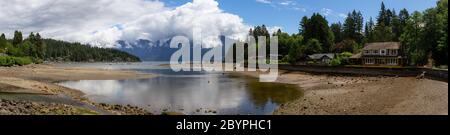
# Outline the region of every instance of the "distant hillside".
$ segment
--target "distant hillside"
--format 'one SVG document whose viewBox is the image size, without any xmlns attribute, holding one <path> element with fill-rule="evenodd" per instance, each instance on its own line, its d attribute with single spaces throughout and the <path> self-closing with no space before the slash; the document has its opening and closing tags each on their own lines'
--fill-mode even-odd
<svg viewBox="0 0 450 135">
<path fill-rule="evenodd" d="M 135 56 L 130 54 L 116 49 L 108 48 L 103 48 L 93 47 L 89 45 L 85 45 L 78 43 L 71 43 L 63 41 L 50 39 L 44 39 L 46 46 L 46 51 L 44 59 L 51 61 L 62 61 L 85 62 L 138 62 L 141 60 Z"/>
<path fill-rule="evenodd" d="M 173 53 L 179 50 L 178 48 L 170 48 L 170 44 L 171 40 L 163 41 L 165 42 L 157 41 L 155 42 L 147 40 L 141 39 L 131 43 L 123 41 L 119 41 L 116 43 L 120 46 L 116 49 L 127 52 L 136 56 L 140 58 L 141 60 L 146 61 L 170 61 L 170 59 Z M 206 48 L 202 48 L 201 53 L 202 51 L 202 56 L 203 55 L 211 49 Z M 225 36 L 221 36 L 220 38 L 222 42 L 223 45 L 225 41 Z M 191 52 L 192 50 L 192 45 L 191 47 Z M 191 43 L 189 44 L 192 44 L 192 40 Z M 223 53 L 225 54 L 224 50 Z"/>
<path fill-rule="evenodd" d="M 174 49 L 169 47 L 169 41 L 167 42 L 154 42 L 146 40 L 139 40 L 134 43 L 127 43 L 124 41 L 118 41 L 117 43 L 120 45 L 118 49 L 122 51 L 124 51 L 134 55 L 140 58 L 141 60 L 146 61 L 169 61 L 172 54 L 178 50 L 179 49 Z"/>
</svg>

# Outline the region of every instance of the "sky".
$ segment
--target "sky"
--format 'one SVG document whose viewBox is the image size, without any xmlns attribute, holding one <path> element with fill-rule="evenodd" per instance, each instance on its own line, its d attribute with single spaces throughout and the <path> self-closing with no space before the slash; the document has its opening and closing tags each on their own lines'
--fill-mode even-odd
<svg viewBox="0 0 450 135">
<path fill-rule="evenodd" d="M 121 40 L 128 42 L 134 42 L 141 38 L 153 41 L 166 40 L 178 35 L 186 36 L 191 39 L 195 36 L 201 35 L 203 44 L 207 46 L 216 46 L 220 41 L 216 38 L 207 38 L 222 35 L 237 39 L 243 39 L 248 34 L 248 30 L 253 26 L 265 24 L 272 33 L 279 28 L 291 34 L 298 32 L 298 24 L 301 17 L 310 15 L 314 13 L 320 13 L 325 16 L 330 23 L 344 20 L 346 14 L 354 9 L 361 11 L 367 20 L 371 16 L 375 18 L 380 8 L 381 0 L 93 0 L 2 0 L 0 6 L 0 33 L 4 33 L 11 39 L 14 30 L 21 30 L 26 36 L 31 32 L 38 32 L 44 37 L 76 42 L 87 43 L 94 46 L 103 47 L 117 47 L 116 41 Z M 386 7 L 398 11 L 403 8 L 413 11 L 421 11 L 434 6 L 437 0 L 384 0 Z"/>
<path fill-rule="evenodd" d="M 437 0 L 218 0 L 220 9 L 230 13 L 236 14 L 243 18 L 247 24 L 255 26 L 264 24 L 273 27 L 281 27 L 285 31 L 292 34 L 298 32 L 298 24 L 301 17 L 306 16 L 310 16 L 314 13 L 320 13 L 325 16 L 329 23 L 339 22 L 343 22 L 348 12 L 355 10 L 362 12 L 366 21 L 371 17 L 375 20 L 380 9 L 381 2 L 385 3 L 386 8 L 395 9 L 397 13 L 402 9 L 405 8 L 411 13 L 413 11 L 423 11 L 436 5 Z M 170 6 L 176 6 L 191 0 L 163 0 L 168 2 Z"/>
</svg>

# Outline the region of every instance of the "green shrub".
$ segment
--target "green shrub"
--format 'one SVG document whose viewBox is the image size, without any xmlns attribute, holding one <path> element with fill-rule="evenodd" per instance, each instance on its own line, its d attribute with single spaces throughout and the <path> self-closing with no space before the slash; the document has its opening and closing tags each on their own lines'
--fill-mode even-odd
<svg viewBox="0 0 450 135">
<path fill-rule="evenodd" d="M 33 63 L 33 61 L 28 57 L 14 57 L 15 63 L 15 64 L 20 66 L 27 65 Z"/>
<path fill-rule="evenodd" d="M 0 56 L 0 66 L 13 66 L 15 63 L 13 58 L 8 56 Z"/>
<path fill-rule="evenodd" d="M 340 57 L 344 58 L 348 58 L 354 55 L 350 52 L 344 52 L 340 54 Z"/>
<path fill-rule="evenodd" d="M 4 56 L 0 56 L 0 66 L 10 66 L 17 65 L 21 66 L 33 63 L 33 62 L 30 58 L 26 57 L 18 57 Z"/>
<path fill-rule="evenodd" d="M 31 58 L 32 62 L 33 63 L 38 64 L 42 64 L 43 62 L 43 60 L 39 58 L 33 58 L 35 57 Z"/>
<path fill-rule="evenodd" d="M 334 59 L 330 62 L 331 66 L 339 66 L 343 63 L 341 63 L 341 59 L 340 58 L 336 58 Z"/>
</svg>

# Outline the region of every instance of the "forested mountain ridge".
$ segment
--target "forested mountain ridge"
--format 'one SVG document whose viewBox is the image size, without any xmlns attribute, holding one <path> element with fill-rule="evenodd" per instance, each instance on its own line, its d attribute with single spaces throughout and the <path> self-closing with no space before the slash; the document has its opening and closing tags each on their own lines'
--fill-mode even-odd
<svg viewBox="0 0 450 135">
<path fill-rule="evenodd" d="M 104 48 L 94 47 L 90 45 L 86 44 L 76 43 L 72 43 L 64 41 L 51 39 L 43 39 L 37 32 L 36 34 L 32 33 L 24 39 L 21 31 L 15 31 L 13 39 L 7 39 L 4 33 L 0 35 L 0 66 L 24 65 L 32 63 L 40 63 L 44 61 L 72 62 L 138 62 L 141 60 L 135 56 L 125 52 L 116 49 L 110 48 Z"/>
<path fill-rule="evenodd" d="M 86 62 L 139 62 L 140 60 L 139 58 L 126 52 L 117 49 L 111 48 L 105 48 L 93 47 L 89 45 L 84 45 L 80 43 L 71 43 L 63 41 L 51 39 L 44 39 L 45 44 L 46 42 L 47 48 L 46 55 L 45 59 L 51 61 L 63 61 Z"/>
</svg>

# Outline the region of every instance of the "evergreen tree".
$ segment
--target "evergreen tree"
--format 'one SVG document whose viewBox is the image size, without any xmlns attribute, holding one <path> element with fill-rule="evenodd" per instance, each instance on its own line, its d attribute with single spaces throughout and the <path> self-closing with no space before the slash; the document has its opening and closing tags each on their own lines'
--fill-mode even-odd
<svg viewBox="0 0 450 135">
<path fill-rule="evenodd" d="M 318 41 L 320 40 L 315 39 L 311 39 L 309 40 L 308 40 L 305 46 L 305 48 L 303 52 L 307 55 L 316 54 L 314 53 L 319 53 L 323 52 L 322 49 L 322 44 Z"/>
<path fill-rule="evenodd" d="M 398 15 L 397 17 L 395 10 L 393 10 L 392 14 L 393 12 L 393 14 L 391 22 L 391 25 L 393 34 L 394 38 L 393 36 L 393 41 L 399 41 L 399 39 L 403 31 L 402 30 L 401 21 L 399 17 Z"/>
<path fill-rule="evenodd" d="M 373 34 L 374 29 L 375 25 L 372 18 L 371 19 L 370 17 L 369 22 L 366 23 L 364 32 L 365 34 L 364 33 L 365 41 L 366 43 L 371 42 L 373 42 L 374 41 Z"/>
<path fill-rule="evenodd" d="M 20 45 L 18 44 L 21 44 L 23 40 L 22 34 L 23 33 L 19 31 L 15 31 L 14 34 L 13 41 L 13 45 L 16 47 Z"/>
<path fill-rule="evenodd" d="M 386 26 L 386 21 L 388 17 L 387 16 L 387 12 L 383 1 L 381 4 L 381 11 L 380 9 L 379 14 L 377 20 L 377 25 L 381 25 Z"/>
<path fill-rule="evenodd" d="M 46 47 L 45 43 L 42 39 L 39 33 L 37 33 L 35 37 L 35 39 L 34 43 L 36 47 L 37 55 L 37 57 L 43 59 L 45 57 Z"/>
<path fill-rule="evenodd" d="M 343 39 L 343 32 L 342 25 L 339 21 L 338 23 L 335 23 L 331 24 L 330 28 L 333 33 L 333 34 L 335 38 L 335 43 L 341 42 Z"/>
<path fill-rule="evenodd" d="M 314 13 L 309 20 L 307 17 L 304 21 L 305 17 L 304 17 L 302 22 L 306 22 L 304 25 L 303 32 L 304 42 L 314 39 L 318 40 L 320 42 L 322 46 L 321 48 L 322 52 L 330 52 L 334 43 L 334 36 L 328 25 L 328 21 L 321 15 L 317 13 Z"/>
<path fill-rule="evenodd" d="M 0 53 L 5 53 L 6 52 L 7 42 L 6 36 L 2 33 L 0 36 Z"/>
<path fill-rule="evenodd" d="M 351 13 L 348 13 L 348 15 L 343 26 L 344 35 L 344 39 L 351 39 L 356 41 L 359 43 L 361 43 L 363 38 L 362 34 L 363 30 L 363 19 L 362 15 L 360 11 L 356 12 L 354 9 Z"/>
<path fill-rule="evenodd" d="M 400 39 L 402 40 L 400 40 L 405 47 L 405 52 L 409 59 L 410 64 L 415 65 L 422 65 L 426 64 L 426 58 L 428 47 L 422 45 L 423 43 L 422 36 L 423 38 L 423 28 L 422 24 L 423 24 L 422 18 L 422 14 L 421 13 L 416 11 L 417 12 L 414 12 L 410 18 L 409 20 L 408 18 L 407 24 L 405 27 L 405 31 L 402 35 Z"/>
<path fill-rule="evenodd" d="M 407 8 L 406 10 L 405 8 L 401 10 L 399 14 L 399 19 L 401 23 L 402 26 L 405 26 L 408 19 L 409 19 L 409 15 L 410 17 L 408 10 L 407 12 Z"/>
<path fill-rule="evenodd" d="M 373 35 L 373 42 L 381 42 L 392 41 L 394 37 L 390 23 L 392 17 L 392 13 L 390 10 L 386 10 L 384 3 L 382 2 L 380 11 L 377 19 L 377 23 L 374 29 Z"/>
<path fill-rule="evenodd" d="M 306 16 L 302 17 L 302 18 L 300 22 L 299 29 L 299 34 L 304 35 L 305 34 L 305 30 L 308 24 L 309 18 Z"/>
</svg>

